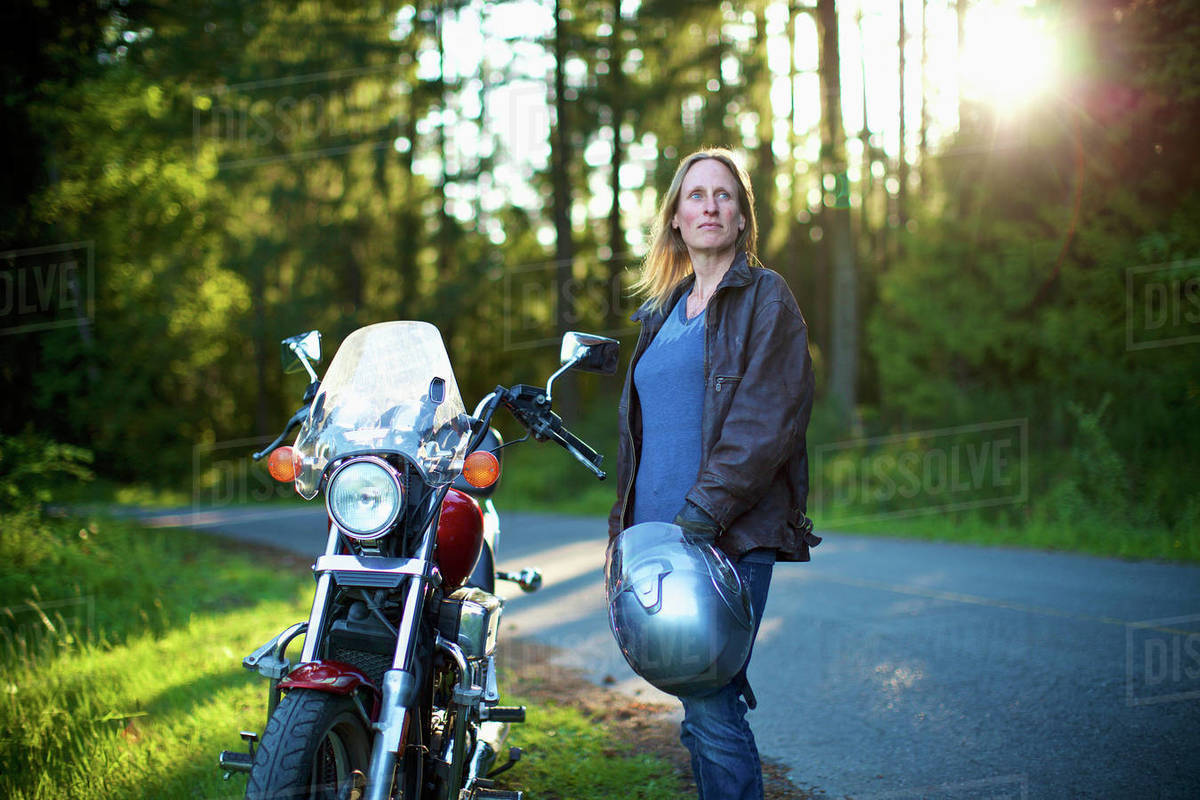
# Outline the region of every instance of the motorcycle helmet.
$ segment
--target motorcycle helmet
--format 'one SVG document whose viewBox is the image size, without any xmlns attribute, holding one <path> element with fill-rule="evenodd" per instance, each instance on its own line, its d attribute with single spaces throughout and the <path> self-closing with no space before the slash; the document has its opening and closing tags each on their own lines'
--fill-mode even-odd
<svg viewBox="0 0 1200 800">
<path fill-rule="evenodd" d="M 753 615 L 749 596 L 730 560 L 713 545 L 692 543 L 678 525 L 649 521 L 628 528 L 610 542 L 606 554 L 606 589 L 610 628 L 627 663 L 640 676 L 664 692 L 679 696 L 702 694 L 722 687 L 737 675 L 749 654 L 753 636 Z"/>
</svg>

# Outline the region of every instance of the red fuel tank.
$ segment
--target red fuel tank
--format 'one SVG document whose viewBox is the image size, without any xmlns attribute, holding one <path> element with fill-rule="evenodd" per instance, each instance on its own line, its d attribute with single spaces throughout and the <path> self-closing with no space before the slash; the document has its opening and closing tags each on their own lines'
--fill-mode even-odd
<svg viewBox="0 0 1200 800">
<path fill-rule="evenodd" d="M 475 499 L 461 491 L 451 488 L 443 501 L 437 533 L 437 546 L 436 561 L 443 578 L 443 587 L 447 590 L 452 590 L 462 585 L 471 574 L 482 551 L 483 539 L 483 516 L 481 508 Z"/>
</svg>

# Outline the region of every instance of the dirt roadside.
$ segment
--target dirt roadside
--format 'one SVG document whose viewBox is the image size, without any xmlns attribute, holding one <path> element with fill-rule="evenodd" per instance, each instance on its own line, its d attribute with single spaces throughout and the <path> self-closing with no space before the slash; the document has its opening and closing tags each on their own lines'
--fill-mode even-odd
<svg viewBox="0 0 1200 800">
<path fill-rule="evenodd" d="M 555 648 L 526 640 L 510 638 L 501 645 L 500 665 L 506 689 L 531 701 L 553 701 L 576 709 L 598 722 L 603 722 L 614 732 L 616 740 L 626 743 L 628 751 L 654 755 L 666 761 L 689 790 L 694 791 L 689 756 L 679 741 L 678 725 L 669 706 L 637 700 L 587 680 L 581 672 L 554 663 Z M 825 794 L 813 794 L 794 785 L 786 776 L 786 770 L 779 764 L 763 761 L 765 800 L 821 800 Z"/>
</svg>

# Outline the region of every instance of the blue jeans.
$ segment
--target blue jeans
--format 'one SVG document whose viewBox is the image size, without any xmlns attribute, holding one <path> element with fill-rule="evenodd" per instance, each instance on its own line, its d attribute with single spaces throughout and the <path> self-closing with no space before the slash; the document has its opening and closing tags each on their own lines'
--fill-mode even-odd
<svg viewBox="0 0 1200 800">
<path fill-rule="evenodd" d="M 753 734 L 745 718 L 749 707 L 741 697 L 748 686 L 745 677 L 750 657 L 749 653 L 741 671 L 730 684 L 710 694 L 681 698 L 684 710 L 680 739 L 691 755 L 692 772 L 700 800 L 762 800 L 763 790 L 761 765 Z M 756 637 L 766 601 L 774 563 L 750 562 L 743 560 L 735 565 L 744 584 L 749 590 L 755 618 L 754 631 Z"/>
</svg>

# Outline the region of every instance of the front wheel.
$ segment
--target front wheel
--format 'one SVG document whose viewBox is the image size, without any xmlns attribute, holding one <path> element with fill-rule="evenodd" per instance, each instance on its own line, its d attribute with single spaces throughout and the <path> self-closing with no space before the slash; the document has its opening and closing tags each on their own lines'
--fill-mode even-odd
<svg viewBox="0 0 1200 800">
<path fill-rule="evenodd" d="M 302 689 L 293 689 L 279 704 L 269 721 L 255 756 L 247 787 L 246 800 L 336 800 L 339 788 L 355 769 L 366 772 L 371 750 L 370 732 L 350 697 Z"/>
</svg>

